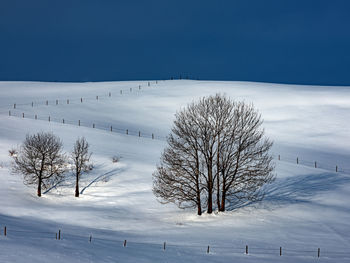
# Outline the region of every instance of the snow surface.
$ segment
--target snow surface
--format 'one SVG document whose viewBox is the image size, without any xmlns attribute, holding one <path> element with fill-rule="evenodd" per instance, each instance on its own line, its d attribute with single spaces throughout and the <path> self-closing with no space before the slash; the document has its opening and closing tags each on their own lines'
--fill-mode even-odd
<svg viewBox="0 0 350 263">
<path fill-rule="evenodd" d="M 350 87 L 334 87 L 283 85 L 246 82 L 232 82 L 177 80 L 161 81 L 147 81 L 80 83 L 10 82 L 0 82 L 0 262 L 246 262 L 350 262 L 350 165 L 348 161 L 350 154 Z M 226 94 L 233 99 L 254 103 L 261 113 L 267 135 L 275 142 L 273 152 L 275 157 L 277 180 L 267 187 L 267 195 L 263 202 L 239 208 L 223 213 L 205 214 L 199 217 L 194 210 L 181 210 L 172 204 L 161 205 L 152 194 L 152 173 L 166 144 L 164 139 L 170 130 L 175 112 L 197 98 L 216 93 Z M 51 131 L 62 138 L 66 152 L 70 152 L 77 137 L 85 136 L 90 144 L 95 169 L 82 177 L 80 198 L 74 198 L 74 180 L 71 176 L 57 187 L 51 189 L 40 198 L 36 197 L 35 187 L 24 186 L 20 175 L 11 173 L 8 150 L 19 145 L 28 133 L 39 131 Z M 55 234 L 62 229 L 62 241 L 55 240 Z M 118 163 L 112 163 L 112 156 L 121 157 Z M 3 226 L 7 227 L 7 238 L 3 234 Z M 249 255 L 245 254 L 245 245 L 249 245 Z M 317 248 L 321 248 L 320 258 L 317 258 Z M 127 239 L 127 246 L 123 247 L 123 241 Z M 278 255 L 281 246 L 283 255 Z M 166 241 L 166 251 L 162 249 Z M 211 251 L 207 255 L 208 244 Z"/>
</svg>

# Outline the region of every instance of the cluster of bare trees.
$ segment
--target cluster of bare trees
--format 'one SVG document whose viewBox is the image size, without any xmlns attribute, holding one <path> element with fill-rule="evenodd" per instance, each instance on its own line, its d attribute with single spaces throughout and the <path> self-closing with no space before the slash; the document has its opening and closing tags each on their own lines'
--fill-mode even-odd
<svg viewBox="0 0 350 263">
<path fill-rule="evenodd" d="M 79 198 L 79 180 L 83 172 L 89 171 L 92 167 L 89 163 L 91 155 L 89 152 L 89 145 L 84 137 L 77 139 L 74 145 L 73 151 L 68 155 L 63 152 L 63 143 L 58 137 L 51 133 L 40 132 L 32 135 L 27 135 L 19 149 L 13 149 L 9 151 L 14 160 L 12 168 L 12 172 L 23 174 L 24 178 L 24 183 L 28 185 L 37 185 L 37 195 L 40 197 L 42 193 L 42 189 L 47 189 L 63 180 L 67 172 L 71 169 L 74 173 L 76 178 L 76 185 L 75 196 Z"/>
<path fill-rule="evenodd" d="M 171 202 L 177 204 L 180 208 L 197 207 L 198 215 L 202 215 L 202 210 L 206 207 L 207 213 L 211 213 L 216 208 L 220 211 L 225 211 L 228 205 L 235 207 L 244 203 L 260 200 L 264 197 L 263 185 L 274 180 L 272 156 L 268 153 L 273 143 L 265 137 L 260 114 L 254 109 L 253 105 L 242 102 L 235 102 L 221 95 L 201 98 L 198 102 L 193 102 L 177 113 L 171 133 L 167 138 L 168 145 L 162 154 L 160 163 L 153 175 L 153 192 L 161 202 Z"/>
</svg>

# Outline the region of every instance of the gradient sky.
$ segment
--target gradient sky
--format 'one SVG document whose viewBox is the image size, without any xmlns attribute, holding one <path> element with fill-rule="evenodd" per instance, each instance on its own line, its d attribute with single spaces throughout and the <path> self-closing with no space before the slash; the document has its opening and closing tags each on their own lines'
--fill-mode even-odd
<svg viewBox="0 0 350 263">
<path fill-rule="evenodd" d="M 187 75 L 192 78 L 216 80 L 240 80 L 305 84 L 334 85 L 350 85 L 350 1 L 324 0 L 200 0 L 123 0 L 0 0 L 0 80 L 86 81 L 152 79 L 165 79 Z"/>
</svg>

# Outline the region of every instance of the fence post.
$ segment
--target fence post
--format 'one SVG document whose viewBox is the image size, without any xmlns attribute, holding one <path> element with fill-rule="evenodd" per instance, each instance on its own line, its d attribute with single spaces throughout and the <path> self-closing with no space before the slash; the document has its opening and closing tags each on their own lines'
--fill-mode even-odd
<svg viewBox="0 0 350 263">
<path fill-rule="evenodd" d="M 9 109 L 9 116 L 11 116 L 11 111 Z"/>
<path fill-rule="evenodd" d="M 141 85 L 139 85 L 139 91 L 141 89 Z"/>
<path fill-rule="evenodd" d="M 150 86 L 150 82 L 148 82 L 148 86 Z"/>
<path fill-rule="evenodd" d="M 48 105 L 48 100 L 46 100 L 46 105 Z"/>
<path fill-rule="evenodd" d="M 93 122 L 93 128 L 95 128 L 95 124 Z"/>
<path fill-rule="evenodd" d="M 154 134 L 152 132 L 152 139 L 154 139 Z"/>
<path fill-rule="evenodd" d="M 166 250 L 166 242 L 164 242 L 163 246 L 163 250 Z"/>
<path fill-rule="evenodd" d="M 67 99 L 67 104 L 69 104 L 69 99 Z"/>
<path fill-rule="evenodd" d="M 127 241 L 128 240 L 124 240 L 123 246 L 126 247 Z"/>
<path fill-rule="evenodd" d="M 111 97 L 111 92 L 109 92 L 109 97 Z"/>
<path fill-rule="evenodd" d="M 7 236 L 7 227 L 5 225 L 4 230 L 4 236 Z"/>
<path fill-rule="evenodd" d="M 297 156 L 297 165 L 299 162 L 299 160 Z"/>
<path fill-rule="evenodd" d="M 112 127 L 111 125 L 110 130 L 112 133 Z"/>
<path fill-rule="evenodd" d="M 128 129 L 126 129 L 126 133 L 128 136 Z"/>
<path fill-rule="evenodd" d="M 98 100 L 98 96 L 96 96 L 96 100 Z"/>
<path fill-rule="evenodd" d="M 318 248 L 318 259 L 320 256 L 320 248 Z"/>
<path fill-rule="evenodd" d="M 24 113 L 22 113 L 22 118 L 24 118 Z"/>
<path fill-rule="evenodd" d="M 82 96 L 80 100 L 82 104 L 83 101 Z"/>
<path fill-rule="evenodd" d="M 207 250 L 207 254 L 211 253 L 210 252 L 210 246 L 208 244 Z"/>
<path fill-rule="evenodd" d="M 80 120 L 78 120 L 78 126 L 80 126 Z"/>
<path fill-rule="evenodd" d="M 37 120 L 37 115 L 35 115 L 35 120 Z"/>
<path fill-rule="evenodd" d="M 280 155 L 278 155 L 278 160 L 280 160 Z"/>
<path fill-rule="evenodd" d="M 58 236 L 58 240 L 62 239 L 61 238 L 61 230 L 59 228 Z"/>
<path fill-rule="evenodd" d="M 92 235 L 90 235 L 89 241 L 91 244 L 92 240 Z"/>
<path fill-rule="evenodd" d="M 56 105 L 58 105 L 58 100 L 56 100 Z"/>
<path fill-rule="evenodd" d="M 139 138 L 141 135 L 140 130 L 139 132 Z"/>
<path fill-rule="evenodd" d="M 50 117 L 49 115 L 48 120 L 50 123 Z"/>
<path fill-rule="evenodd" d="M 16 104 L 15 102 L 13 108 L 16 109 Z"/>
<path fill-rule="evenodd" d="M 31 104 L 33 108 L 34 103 L 33 105 L 33 102 Z"/>
<path fill-rule="evenodd" d="M 280 247 L 280 256 L 282 256 L 282 247 Z"/>
<path fill-rule="evenodd" d="M 246 245 L 246 254 L 248 254 L 248 245 Z"/>
<path fill-rule="evenodd" d="M 65 123 L 64 119 L 62 120 L 63 124 Z"/>
<path fill-rule="evenodd" d="M 336 166 L 336 172 L 338 172 L 338 166 Z"/>
<path fill-rule="evenodd" d="M 315 160 L 315 168 L 317 168 L 317 162 Z"/>
</svg>

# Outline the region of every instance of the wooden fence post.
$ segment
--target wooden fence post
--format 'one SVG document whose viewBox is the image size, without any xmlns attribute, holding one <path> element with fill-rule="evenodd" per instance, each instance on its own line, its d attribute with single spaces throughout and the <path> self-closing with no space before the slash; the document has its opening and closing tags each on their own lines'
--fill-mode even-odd
<svg viewBox="0 0 350 263">
<path fill-rule="evenodd" d="M 317 162 L 315 160 L 315 165 L 314 165 L 316 169 L 317 167 Z"/>
<path fill-rule="evenodd" d="M 37 115 L 35 115 L 35 120 L 37 120 Z"/>
<path fill-rule="evenodd" d="M 32 101 L 31 105 L 33 108 L 34 105 Z"/>
<path fill-rule="evenodd" d="M 56 100 L 56 105 L 58 105 L 58 100 Z"/>
<path fill-rule="evenodd" d="M 166 242 L 164 242 L 163 245 L 163 250 L 166 250 Z"/>
<path fill-rule="evenodd" d="M 111 97 L 111 92 L 109 92 L 109 97 Z"/>
<path fill-rule="evenodd" d="M 152 132 L 152 139 L 154 139 L 154 134 Z"/>
<path fill-rule="evenodd" d="M 280 256 L 282 256 L 282 247 L 280 247 Z"/>
<path fill-rule="evenodd" d="M 318 248 L 318 259 L 320 256 L 320 248 Z"/>
<path fill-rule="evenodd" d="M 141 132 L 139 130 L 139 137 L 141 137 Z"/>
<path fill-rule="evenodd" d="M 246 254 L 248 254 L 248 245 L 246 245 Z"/>
<path fill-rule="evenodd" d="M 126 129 L 126 133 L 128 136 L 128 129 Z"/>
<path fill-rule="evenodd" d="M 124 240 L 123 246 L 126 247 L 127 243 L 127 240 Z"/>
<path fill-rule="evenodd" d="M 50 117 L 49 115 L 48 120 L 50 123 Z"/>
<path fill-rule="evenodd" d="M 7 227 L 5 225 L 4 230 L 4 236 L 7 236 Z"/>
<path fill-rule="evenodd" d="M 336 172 L 338 172 L 338 166 L 336 166 Z"/>
<path fill-rule="evenodd" d="M 62 239 L 61 238 L 61 230 L 59 228 L 58 236 L 58 240 Z"/>
<path fill-rule="evenodd" d="M 210 246 L 208 244 L 207 250 L 207 254 L 211 253 L 210 252 Z"/>
<path fill-rule="evenodd" d="M 69 99 L 67 99 L 67 104 L 69 104 Z"/>
<path fill-rule="evenodd" d="M 278 155 L 278 160 L 280 160 L 280 155 Z"/>
<path fill-rule="evenodd" d="M 110 130 L 112 133 L 112 127 L 111 125 Z"/>
<path fill-rule="evenodd" d="M 65 123 L 64 119 L 62 120 L 63 124 Z"/>
<path fill-rule="evenodd" d="M 83 102 L 83 98 L 81 96 L 80 102 L 81 100 L 81 104 Z"/>
<path fill-rule="evenodd" d="M 13 108 L 16 109 L 16 104 L 15 102 Z"/>
<path fill-rule="evenodd" d="M 89 240 L 90 244 L 92 241 L 92 235 L 90 235 Z"/>
<path fill-rule="evenodd" d="M 24 118 L 24 113 L 22 113 L 22 118 Z"/>
<path fill-rule="evenodd" d="M 46 100 L 46 105 L 48 105 L 48 100 Z"/>
<path fill-rule="evenodd" d="M 95 124 L 93 122 L 93 128 L 95 128 Z"/>
<path fill-rule="evenodd" d="M 297 164 L 299 164 L 299 160 L 297 156 Z"/>
<path fill-rule="evenodd" d="M 80 120 L 78 120 L 78 126 L 80 126 Z"/>
</svg>

